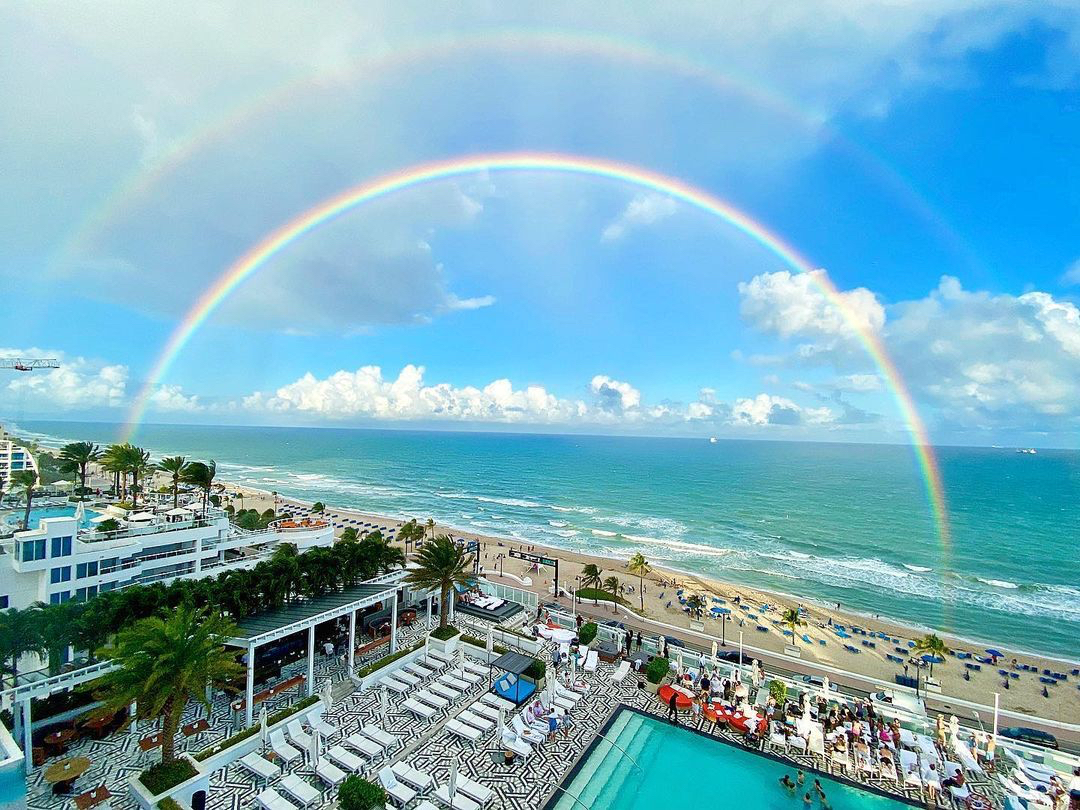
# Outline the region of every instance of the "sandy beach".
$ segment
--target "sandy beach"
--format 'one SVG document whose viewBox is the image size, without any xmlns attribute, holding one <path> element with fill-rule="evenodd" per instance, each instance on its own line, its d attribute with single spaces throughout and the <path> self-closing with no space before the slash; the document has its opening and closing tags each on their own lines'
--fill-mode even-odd
<svg viewBox="0 0 1080 810">
<path fill-rule="evenodd" d="M 811 644 L 799 641 L 803 661 L 821 663 L 890 682 L 905 670 L 903 665 L 886 659 L 887 653 L 905 659 L 894 647 L 907 648 L 907 642 L 923 635 L 926 631 L 884 618 L 828 607 L 790 595 L 774 593 L 655 566 L 639 585 L 639 578 L 627 571 L 625 560 L 590 555 L 437 525 L 436 532 L 476 540 L 481 544 L 481 563 L 492 580 L 521 588 L 520 578 L 529 577 L 542 602 L 553 594 L 553 570 L 545 567 L 536 573 L 523 561 L 505 556 L 509 549 L 529 549 L 551 554 L 560 560 L 560 587 L 571 591 L 585 564 L 597 564 L 604 577 L 615 576 L 633 591 L 624 595 L 629 608 L 651 619 L 689 629 L 691 620 L 678 601 L 676 591 L 702 594 L 706 600 L 705 632 L 718 638 L 725 633 L 729 647 L 736 643 L 741 630 L 746 644 L 781 653 L 786 643 L 781 628 L 773 624 L 785 608 L 801 606 L 807 625 L 799 630 L 810 638 Z M 986 646 L 1004 653 L 997 666 L 983 663 L 980 671 L 967 671 L 962 660 L 949 656 L 932 671 L 945 694 L 992 706 L 995 692 L 999 692 L 1002 709 L 1073 722 L 1080 717 L 1080 679 L 1070 674 L 1066 681 L 1045 687 L 1038 679 L 1043 669 L 1068 673 L 1080 664 L 1030 653 L 1014 652 L 1006 641 L 972 641 L 940 634 L 950 649 L 983 655 Z M 287 498 L 229 482 L 227 491 L 244 493 L 243 507 L 287 511 L 289 504 L 309 505 L 297 499 Z M 346 517 L 391 528 L 402 525 L 399 519 L 327 506 L 326 513 L 339 527 Z M 883 632 L 900 640 L 898 644 L 857 634 L 841 639 L 832 629 L 835 624 Z M 1011 659 L 1038 667 L 1038 673 L 1022 672 L 1004 688 L 999 669 L 1010 669 Z M 732 610 L 726 625 L 708 615 L 714 597 L 725 600 L 723 606 Z M 747 612 L 737 606 L 736 599 L 753 607 Z M 864 639 L 876 642 L 876 650 L 862 645 Z M 773 605 L 773 609 L 762 614 L 761 605 Z M 845 649 L 845 644 L 860 650 L 856 654 Z M 493 575 L 501 567 L 504 577 Z M 755 629 L 760 625 L 769 628 L 764 632 Z M 644 600 L 639 587 L 644 586 Z"/>
</svg>

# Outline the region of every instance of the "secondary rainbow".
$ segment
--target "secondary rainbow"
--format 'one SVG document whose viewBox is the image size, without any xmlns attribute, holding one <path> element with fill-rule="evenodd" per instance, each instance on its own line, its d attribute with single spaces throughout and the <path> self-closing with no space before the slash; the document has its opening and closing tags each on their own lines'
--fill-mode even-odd
<svg viewBox="0 0 1080 810">
<path fill-rule="evenodd" d="M 555 153 L 514 152 L 464 156 L 413 165 L 359 184 L 330 197 L 277 228 L 245 252 L 204 291 L 172 333 L 157 358 L 129 413 L 126 432 L 129 439 L 142 419 L 150 398 L 189 339 L 235 289 L 298 239 L 356 207 L 409 188 L 479 172 L 554 172 L 610 179 L 658 192 L 722 220 L 772 253 L 794 271 L 809 274 L 815 285 L 843 316 L 883 376 L 895 400 L 912 441 L 942 549 L 946 556 L 950 545 L 949 520 L 941 474 L 923 422 L 898 369 L 887 352 L 879 335 L 852 311 L 830 279 L 777 234 L 721 198 L 680 180 L 645 168 L 599 158 Z"/>
</svg>

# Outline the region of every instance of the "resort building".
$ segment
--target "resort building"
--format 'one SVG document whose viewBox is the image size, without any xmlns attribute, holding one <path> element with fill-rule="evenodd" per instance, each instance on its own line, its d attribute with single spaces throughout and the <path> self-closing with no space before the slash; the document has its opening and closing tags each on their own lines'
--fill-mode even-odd
<svg viewBox="0 0 1080 810">
<path fill-rule="evenodd" d="M 38 470 L 36 461 L 32 453 L 26 448 L 17 444 L 13 436 L 0 427 L 0 483 L 3 487 L 4 493 L 8 490 L 11 479 L 13 473 L 28 470 L 33 471 L 36 475 Z"/>
<path fill-rule="evenodd" d="M 0 608 L 25 608 L 37 602 L 52 604 L 88 599 L 102 592 L 133 585 L 202 577 L 240 568 L 249 568 L 271 555 L 278 544 L 291 543 L 300 551 L 333 544 L 333 528 L 327 521 L 311 519 L 303 521 L 280 520 L 261 531 L 248 531 L 231 524 L 227 512 L 211 506 L 204 511 L 197 505 L 172 508 L 170 504 L 130 512 L 111 505 L 98 512 L 78 506 L 40 511 L 37 524 L 0 541 Z"/>
</svg>

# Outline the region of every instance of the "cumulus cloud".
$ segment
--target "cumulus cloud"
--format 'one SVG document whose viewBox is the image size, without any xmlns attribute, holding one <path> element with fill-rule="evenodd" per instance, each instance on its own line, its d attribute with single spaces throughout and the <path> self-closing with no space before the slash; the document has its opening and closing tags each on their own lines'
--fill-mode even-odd
<svg viewBox="0 0 1080 810">
<path fill-rule="evenodd" d="M 1080 259 L 1077 259 L 1068 266 L 1059 281 L 1066 286 L 1076 286 L 1080 285 Z"/>
<path fill-rule="evenodd" d="M 824 270 L 818 270 L 811 273 L 793 273 L 786 271 L 762 274 L 738 285 L 741 301 L 741 314 L 756 327 L 784 338 L 797 337 L 807 338 L 850 339 L 862 330 L 880 331 L 885 321 L 885 310 L 874 293 L 863 287 L 841 292 L 836 300 L 830 300 L 822 290 L 822 283 L 829 283 Z"/>
<path fill-rule="evenodd" d="M 677 209 L 677 204 L 671 197 L 653 193 L 642 193 L 635 196 L 618 216 L 601 231 L 601 241 L 612 242 L 620 240 L 632 229 L 652 225 L 675 214 Z"/>
<path fill-rule="evenodd" d="M 42 369 L 16 374 L 2 388 L 4 404 L 8 407 L 31 406 L 38 410 L 57 411 L 119 406 L 125 401 L 128 370 L 126 366 L 68 354 L 54 349 L 31 348 L 0 348 L 0 357 L 5 359 L 26 358 L 56 358 L 61 366 L 55 369 Z"/>
<path fill-rule="evenodd" d="M 595 375 L 591 381 L 590 390 L 598 397 L 601 407 L 610 410 L 627 410 L 637 408 L 641 403 L 641 396 L 639 391 L 627 382 L 615 380 L 605 375 Z"/>
<path fill-rule="evenodd" d="M 151 409 L 164 412 L 182 412 L 193 413 L 205 410 L 197 395 L 186 395 L 179 385 L 160 385 L 148 397 L 148 404 Z"/>
<path fill-rule="evenodd" d="M 791 400 L 783 397 L 762 393 L 754 397 L 736 399 L 731 410 L 732 422 L 737 425 L 756 427 L 775 425 L 826 424 L 834 420 L 830 408 L 805 408 Z"/>
</svg>

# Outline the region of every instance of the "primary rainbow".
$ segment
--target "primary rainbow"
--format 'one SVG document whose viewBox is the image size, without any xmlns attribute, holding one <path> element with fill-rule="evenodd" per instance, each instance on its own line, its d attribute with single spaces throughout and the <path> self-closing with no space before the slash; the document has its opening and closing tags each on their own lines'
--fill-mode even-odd
<svg viewBox="0 0 1080 810">
<path fill-rule="evenodd" d="M 882 374 L 898 406 L 909 435 L 920 468 L 943 553 L 947 554 L 950 544 L 949 520 L 940 471 L 925 427 L 897 367 L 887 353 L 879 335 L 852 312 L 833 283 L 794 248 L 762 224 L 720 198 L 676 178 L 636 166 L 598 158 L 554 153 L 514 152 L 465 156 L 414 165 L 354 186 L 327 199 L 277 228 L 239 257 L 201 295 L 170 336 L 156 360 L 129 413 L 126 432 L 129 440 L 143 417 L 151 396 L 192 335 L 236 288 L 296 240 L 358 206 L 408 188 L 478 172 L 534 171 L 576 174 L 620 181 L 660 193 L 717 217 L 746 235 L 798 272 L 809 274 L 815 285 L 842 314 Z"/>
</svg>

